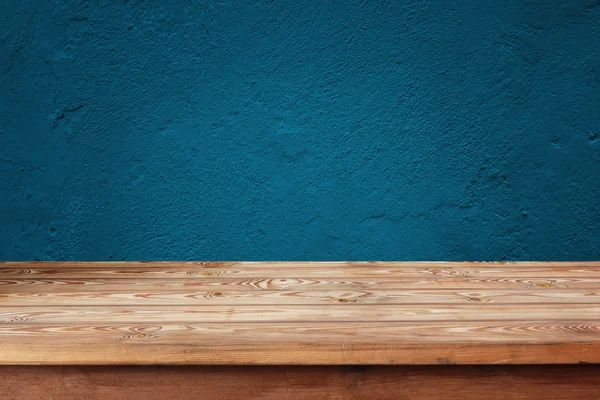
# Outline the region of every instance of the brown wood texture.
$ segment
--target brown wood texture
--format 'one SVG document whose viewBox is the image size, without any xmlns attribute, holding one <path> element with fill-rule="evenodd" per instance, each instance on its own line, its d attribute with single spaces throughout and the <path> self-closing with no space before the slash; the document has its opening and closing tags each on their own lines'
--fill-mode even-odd
<svg viewBox="0 0 600 400">
<path fill-rule="evenodd" d="M 189 262 L 111 263 L 82 263 L 0 262 L 0 364 L 92 364 L 99 365 L 130 364 L 245 364 L 539 364 L 600 363 L 600 262 L 508 263 L 433 263 L 359 262 L 311 263 L 307 262 L 195 263 Z"/>
<path fill-rule="evenodd" d="M 444 399 L 478 400 L 541 399 L 600 399 L 600 365 L 557 366 L 428 366 L 322 367 L 278 366 L 228 367 L 106 367 L 8 366 L 0 367 L 0 397 L 4 400 L 47 400 L 51 399 L 70 400 L 121 400 L 256 399 L 291 400 L 396 399 L 419 400 Z"/>
</svg>

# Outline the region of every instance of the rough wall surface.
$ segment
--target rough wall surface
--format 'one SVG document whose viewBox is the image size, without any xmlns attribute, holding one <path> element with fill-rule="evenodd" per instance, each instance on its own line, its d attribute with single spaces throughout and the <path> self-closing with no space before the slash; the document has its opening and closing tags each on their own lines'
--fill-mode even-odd
<svg viewBox="0 0 600 400">
<path fill-rule="evenodd" d="M 441 260 L 600 259 L 600 2 L 595 0 L 343 1 L 216 1 L 152 0 L 148 1 L 4 0 L 0 1 L 0 259 L 107 260 L 113 259 L 288 260 Z"/>
</svg>

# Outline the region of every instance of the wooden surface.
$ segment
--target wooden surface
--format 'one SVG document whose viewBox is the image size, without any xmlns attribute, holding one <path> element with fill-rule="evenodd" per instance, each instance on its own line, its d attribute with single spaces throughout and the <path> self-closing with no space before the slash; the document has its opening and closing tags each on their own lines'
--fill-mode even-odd
<svg viewBox="0 0 600 400">
<path fill-rule="evenodd" d="M 103 365 L 126 364 L 533 364 L 600 363 L 600 262 L 534 263 L 202 263 L 0 263 L 0 364 L 92 364 Z"/>
<path fill-rule="evenodd" d="M 600 365 L 595 365 L 549 366 L 446 366 L 304 367 L 284 366 L 222 367 L 94 367 L 20 366 L 0 367 L 0 399 L 5 400 L 172 400 L 207 399 L 230 400 L 234 399 L 311 400 L 377 399 L 428 400 L 444 399 L 477 400 L 545 399 L 564 400 L 600 398 Z"/>
</svg>

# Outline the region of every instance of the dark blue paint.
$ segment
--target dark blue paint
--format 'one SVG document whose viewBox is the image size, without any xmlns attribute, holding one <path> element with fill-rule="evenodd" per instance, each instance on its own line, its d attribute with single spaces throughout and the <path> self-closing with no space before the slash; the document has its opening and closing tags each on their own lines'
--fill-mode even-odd
<svg viewBox="0 0 600 400">
<path fill-rule="evenodd" d="M 66 259 L 335 260 L 600 259 L 600 2 L 592 0 L 352 1 L 44 1 L 2 0 L 0 7 L 0 211 L 0 259 Z"/>
</svg>

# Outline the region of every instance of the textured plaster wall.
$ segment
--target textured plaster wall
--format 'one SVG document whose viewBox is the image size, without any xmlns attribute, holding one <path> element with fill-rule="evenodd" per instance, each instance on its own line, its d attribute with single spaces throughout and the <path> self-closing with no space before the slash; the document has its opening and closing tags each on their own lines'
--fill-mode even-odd
<svg viewBox="0 0 600 400">
<path fill-rule="evenodd" d="M 78 259 L 325 260 L 342 259 L 401 260 L 600 259 L 600 1 L 587 0 L 271 1 L 154 1 L 1 0 L 0 11 L 0 259 Z"/>
</svg>

